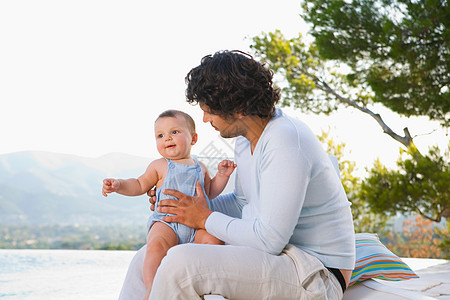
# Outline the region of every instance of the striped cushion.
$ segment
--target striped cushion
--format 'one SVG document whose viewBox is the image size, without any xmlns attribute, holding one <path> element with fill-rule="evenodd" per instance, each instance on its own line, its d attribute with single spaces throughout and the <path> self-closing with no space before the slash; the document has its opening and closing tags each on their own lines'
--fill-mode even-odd
<svg viewBox="0 0 450 300">
<path fill-rule="evenodd" d="M 365 233 L 355 233 L 356 251 L 356 257 L 355 268 L 353 271 L 349 286 L 362 281 L 372 278 L 395 281 L 405 280 L 418 277 L 399 257 L 394 254 L 383 245 L 378 238 L 377 234 Z"/>
</svg>

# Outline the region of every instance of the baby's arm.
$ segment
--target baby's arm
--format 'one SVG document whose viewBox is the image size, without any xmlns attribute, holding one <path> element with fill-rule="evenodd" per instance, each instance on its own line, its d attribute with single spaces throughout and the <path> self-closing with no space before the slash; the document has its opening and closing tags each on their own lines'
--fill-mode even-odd
<svg viewBox="0 0 450 300">
<path fill-rule="evenodd" d="M 153 161 L 147 168 L 144 174 L 143 174 L 137 178 L 124 179 L 120 179 L 108 178 L 103 180 L 102 194 L 106 197 L 108 193 L 116 192 L 117 193 L 128 196 L 138 196 L 143 194 L 155 186 L 159 179 L 158 172 L 158 167 L 162 164 L 157 161 Z"/>
<path fill-rule="evenodd" d="M 213 199 L 219 195 L 223 191 L 227 184 L 230 176 L 233 172 L 236 167 L 235 163 L 229 160 L 224 160 L 218 164 L 218 171 L 215 177 L 210 180 L 209 183 L 209 190 L 208 195 L 209 199 Z"/>
</svg>

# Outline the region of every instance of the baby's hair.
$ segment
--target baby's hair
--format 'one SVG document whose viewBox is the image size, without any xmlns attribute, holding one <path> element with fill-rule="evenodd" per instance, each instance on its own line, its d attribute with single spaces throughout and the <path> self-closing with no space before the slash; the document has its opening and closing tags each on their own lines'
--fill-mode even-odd
<svg viewBox="0 0 450 300">
<path fill-rule="evenodd" d="M 155 121 L 161 118 L 167 117 L 171 117 L 182 116 L 185 120 L 188 126 L 188 127 L 191 131 L 191 133 L 195 133 L 195 123 L 191 116 L 188 114 L 184 112 L 177 110 L 176 110 L 170 109 L 172 110 L 167 110 L 161 113 Z"/>
</svg>

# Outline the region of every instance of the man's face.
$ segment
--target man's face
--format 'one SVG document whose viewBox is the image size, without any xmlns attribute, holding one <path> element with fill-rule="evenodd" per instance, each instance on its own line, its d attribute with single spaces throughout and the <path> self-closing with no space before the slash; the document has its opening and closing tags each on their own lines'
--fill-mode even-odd
<svg viewBox="0 0 450 300">
<path fill-rule="evenodd" d="M 204 104 L 200 104 L 200 107 L 203 111 L 203 122 L 209 122 L 213 128 L 220 132 L 220 135 L 224 138 L 231 138 L 236 137 L 241 135 L 245 137 L 246 130 L 238 116 L 234 116 L 229 118 L 224 118 L 217 114 L 213 114 L 208 106 Z"/>
</svg>

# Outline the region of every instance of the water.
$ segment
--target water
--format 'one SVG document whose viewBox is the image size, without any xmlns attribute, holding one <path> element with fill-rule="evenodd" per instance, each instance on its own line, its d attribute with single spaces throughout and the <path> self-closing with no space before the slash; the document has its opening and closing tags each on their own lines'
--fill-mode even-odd
<svg viewBox="0 0 450 300">
<path fill-rule="evenodd" d="M 41 299 L 50 300 L 54 299 L 75 300 L 86 299 L 90 300 L 117 299 L 129 264 L 135 252 L 131 251 L 107 251 L 85 250 L 0 250 L 0 300 L 34 300 Z"/>
</svg>

